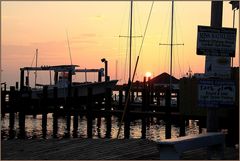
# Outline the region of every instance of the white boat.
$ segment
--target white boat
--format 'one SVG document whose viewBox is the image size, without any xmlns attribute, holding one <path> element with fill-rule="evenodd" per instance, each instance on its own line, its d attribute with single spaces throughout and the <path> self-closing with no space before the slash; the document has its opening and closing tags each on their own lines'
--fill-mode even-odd
<svg viewBox="0 0 240 161">
<path fill-rule="evenodd" d="M 41 98 L 43 95 L 43 90 L 44 86 L 47 87 L 47 97 L 49 98 L 53 98 L 54 96 L 54 87 L 57 87 L 57 97 L 60 98 L 66 98 L 69 94 L 69 87 L 71 92 L 70 91 L 71 96 L 76 96 L 76 92 L 78 97 L 89 95 L 88 94 L 88 88 L 92 88 L 92 94 L 93 96 L 102 95 L 106 93 L 106 89 L 108 88 L 113 89 L 117 83 L 117 80 L 109 80 L 102 82 L 101 79 L 102 78 L 104 69 L 103 68 L 99 69 L 76 69 L 77 65 L 60 65 L 58 66 L 53 66 L 31 67 L 25 67 L 20 69 L 22 74 L 21 75 L 21 87 L 20 87 L 22 91 L 29 91 L 30 88 L 31 90 L 31 97 L 34 99 Z M 25 87 L 23 84 L 24 80 L 24 71 L 27 71 L 28 74 L 31 71 L 44 71 L 54 71 L 54 84 L 52 85 L 35 84 L 35 88 L 33 88 L 29 87 L 29 76 L 26 77 L 26 83 Z M 72 76 L 79 72 L 98 72 L 98 82 L 72 82 Z M 29 92 L 23 92 L 23 96 L 27 97 Z"/>
<path fill-rule="evenodd" d="M 110 80 L 112 81 L 104 82 L 96 82 L 90 83 L 92 82 L 86 83 L 79 83 L 77 84 L 73 83 L 73 85 L 71 87 L 71 96 L 75 96 L 75 92 L 77 89 L 77 96 L 79 97 L 88 95 L 88 88 L 91 88 L 92 90 L 92 95 L 96 96 L 99 95 L 103 95 L 106 91 L 107 88 L 109 88 L 113 89 L 117 82 L 117 80 Z M 66 98 L 68 95 L 68 90 L 69 90 L 67 86 L 65 87 L 60 87 L 53 85 L 52 86 L 48 86 L 47 91 L 48 91 L 47 94 L 48 98 L 53 98 L 54 96 L 54 87 L 58 87 L 57 97 L 60 98 Z M 39 98 L 43 96 L 43 89 L 33 89 L 32 92 L 32 98 Z"/>
</svg>

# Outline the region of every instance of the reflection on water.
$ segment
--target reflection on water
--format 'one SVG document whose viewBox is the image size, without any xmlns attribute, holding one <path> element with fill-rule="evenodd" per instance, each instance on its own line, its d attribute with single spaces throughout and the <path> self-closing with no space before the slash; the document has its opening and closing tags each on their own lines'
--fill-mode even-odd
<svg viewBox="0 0 240 161">
<path fill-rule="evenodd" d="M 67 131 L 66 118 L 64 117 L 58 117 L 58 129 L 57 133 L 55 137 L 61 138 L 66 137 L 68 133 L 70 137 L 87 138 L 87 118 L 84 116 L 78 116 L 78 127 L 75 131 L 73 128 L 73 116 L 71 116 L 71 120 L 70 135 Z M 155 141 L 165 139 L 165 125 L 164 121 L 157 118 L 151 118 L 147 120 L 146 138 Z M 25 122 L 26 138 L 43 138 L 42 123 L 42 116 L 40 115 L 35 116 L 35 117 L 31 115 L 27 115 Z M 18 115 L 15 115 L 15 122 L 14 129 L 10 130 L 9 127 L 9 116 L 7 113 L 4 118 L 1 118 L 1 133 L 2 139 L 7 139 L 17 137 L 19 130 Z M 106 122 L 106 118 L 100 117 L 93 119 L 93 126 L 92 130 L 93 134 L 93 138 L 105 138 L 107 131 Z M 130 127 L 130 138 L 141 138 L 141 129 L 142 123 L 141 119 L 138 119 L 131 122 Z M 46 139 L 54 138 L 53 129 L 53 118 L 51 112 L 47 116 L 47 124 Z M 199 134 L 199 128 L 195 120 L 190 120 L 188 126 L 186 126 L 186 135 L 195 134 Z M 112 116 L 112 124 L 111 135 L 110 133 L 111 138 L 116 138 L 118 130 L 118 125 L 120 121 L 119 117 Z M 175 138 L 179 136 L 179 128 L 172 124 L 172 138 Z M 124 134 L 124 124 L 120 134 L 120 138 L 123 138 Z"/>
</svg>

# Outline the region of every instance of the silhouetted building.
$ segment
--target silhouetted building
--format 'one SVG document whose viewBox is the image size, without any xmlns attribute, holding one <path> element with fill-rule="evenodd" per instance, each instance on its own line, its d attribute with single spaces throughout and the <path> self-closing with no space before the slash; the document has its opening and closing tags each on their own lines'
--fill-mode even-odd
<svg viewBox="0 0 240 161">
<path fill-rule="evenodd" d="M 151 79 L 150 82 L 155 86 L 157 86 L 168 87 L 170 83 L 170 76 L 169 74 L 164 72 L 164 73 L 161 74 Z M 172 77 L 172 85 L 173 89 L 179 89 L 179 79 L 176 78 L 172 76 L 171 79 Z"/>
</svg>

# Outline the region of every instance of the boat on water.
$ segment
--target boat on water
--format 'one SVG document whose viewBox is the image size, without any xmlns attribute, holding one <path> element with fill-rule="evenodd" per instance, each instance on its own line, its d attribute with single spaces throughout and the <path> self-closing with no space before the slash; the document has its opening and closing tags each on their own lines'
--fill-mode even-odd
<svg viewBox="0 0 240 161">
<path fill-rule="evenodd" d="M 54 96 L 54 87 L 57 87 L 57 97 L 60 98 L 65 98 L 70 95 L 72 96 L 76 96 L 76 92 L 78 97 L 85 96 L 89 95 L 88 94 L 88 89 L 91 88 L 92 90 L 92 95 L 95 96 L 101 95 L 105 94 L 107 88 L 113 89 L 117 83 L 117 80 L 109 80 L 109 76 L 105 75 L 105 80 L 106 81 L 102 82 L 102 76 L 104 76 L 104 70 L 103 68 L 97 69 L 78 69 L 79 65 L 60 65 L 56 66 L 52 66 L 30 67 L 25 67 L 20 69 L 21 73 L 20 84 L 20 89 L 23 94 L 21 95 L 26 97 L 29 96 L 29 92 L 27 91 L 31 91 L 31 95 L 32 99 L 37 99 L 42 97 L 43 95 L 43 88 L 45 87 L 47 90 L 47 97 L 49 98 L 53 98 Z M 37 71 L 55 72 L 54 73 L 54 83 L 46 84 L 37 84 L 36 81 L 35 81 L 35 87 L 30 87 L 29 82 L 29 72 L 34 70 L 35 74 L 35 80 L 36 80 L 36 75 Z M 97 72 L 98 74 L 98 81 L 96 82 L 88 82 L 85 78 L 85 82 L 73 82 L 72 80 L 72 76 L 77 75 L 75 74 L 80 72 L 84 72 L 86 77 L 86 72 Z M 25 72 L 27 72 L 27 76 L 25 78 L 25 82 L 24 80 Z M 105 74 L 107 74 L 106 71 Z"/>
</svg>

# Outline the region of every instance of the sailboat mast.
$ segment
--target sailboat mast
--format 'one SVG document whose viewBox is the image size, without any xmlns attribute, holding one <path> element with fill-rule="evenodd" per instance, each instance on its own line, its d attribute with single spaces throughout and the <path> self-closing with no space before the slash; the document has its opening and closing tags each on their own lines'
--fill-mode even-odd
<svg viewBox="0 0 240 161">
<path fill-rule="evenodd" d="M 36 49 L 36 62 L 35 67 L 37 67 L 38 59 L 38 49 Z M 35 87 L 36 89 L 37 76 L 37 70 L 35 70 Z"/>
<path fill-rule="evenodd" d="M 170 51 L 170 84 L 169 82 L 170 89 L 170 93 L 171 95 L 172 85 L 172 61 L 173 47 L 173 26 L 174 12 L 174 0 L 172 0 L 172 7 L 171 22 L 171 36 Z"/>
<path fill-rule="evenodd" d="M 66 33 L 68 45 L 69 53 L 71 65 L 72 65 L 72 59 L 70 45 L 68 35 L 68 31 L 66 29 Z"/>
<path fill-rule="evenodd" d="M 116 81 L 118 78 L 118 60 L 116 60 L 116 72 L 115 70 L 116 77 Z"/>
<path fill-rule="evenodd" d="M 130 16 L 130 45 L 129 43 L 130 47 L 129 51 L 130 49 L 129 58 L 129 83 L 131 80 L 131 62 L 132 48 L 132 21 L 133 7 L 133 0 L 131 0 Z"/>
</svg>

